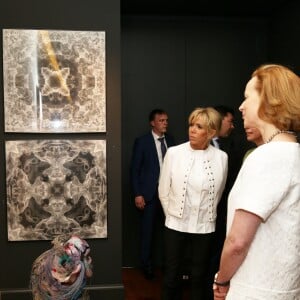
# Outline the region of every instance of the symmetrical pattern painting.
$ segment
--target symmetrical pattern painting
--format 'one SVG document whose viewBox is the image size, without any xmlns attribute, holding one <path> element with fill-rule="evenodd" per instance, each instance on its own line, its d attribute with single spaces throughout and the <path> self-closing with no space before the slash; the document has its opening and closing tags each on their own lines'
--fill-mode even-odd
<svg viewBox="0 0 300 300">
<path fill-rule="evenodd" d="M 5 145 L 6 151 L 7 214 L 8 228 L 8 241 L 34 240 L 51 240 L 58 235 L 71 233 L 84 238 L 107 238 L 107 224 L 106 141 L 102 140 L 29 140 L 25 141 L 6 141 Z"/>
<path fill-rule="evenodd" d="M 105 32 L 78 31 L 29 30 L 3 29 L 3 59 L 4 81 L 5 127 L 5 132 L 106 132 L 105 85 Z"/>
</svg>

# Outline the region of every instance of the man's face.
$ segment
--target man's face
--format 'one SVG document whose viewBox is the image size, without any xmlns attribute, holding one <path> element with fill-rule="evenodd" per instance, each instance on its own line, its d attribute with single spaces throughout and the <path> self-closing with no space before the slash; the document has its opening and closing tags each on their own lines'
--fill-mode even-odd
<svg viewBox="0 0 300 300">
<path fill-rule="evenodd" d="M 153 129 L 154 133 L 160 136 L 164 134 L 167 130 L 168 122 L 168 116 L 165 114 L 156 114 L 153 121 L 150 122 L 151 127 L 152 125 L 152 131 Z"/>
<path fill-rule="evenodd" d="M 219 136 L 222 137 L 228 137 L 234 128 L 234 122 L 233 124 L 234 119 L 233 115 L 231 113 L 227 113 L 227 115 L 222 119 L 222 123 L 220 132 Z"/>
</svg>

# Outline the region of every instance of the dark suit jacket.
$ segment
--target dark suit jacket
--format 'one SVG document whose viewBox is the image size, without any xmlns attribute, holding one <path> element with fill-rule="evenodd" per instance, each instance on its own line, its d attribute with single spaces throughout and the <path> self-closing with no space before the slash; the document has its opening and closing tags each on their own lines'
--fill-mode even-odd
<svg viewBox="0 0 300 300">
<path fill-rule="evenodd" d="M 159 161 L 156 148 L 155 142 L 151 131 L 149 133 L 136 139 L 134 143 L 133 152 L 131 163 L 131 180 L 133 192 L 135 197 L 140 195 L 144 197 L 145 201 L 150 201 L 154 196 L 157 192 L 158 183 L 160 170 Z M 174 140 L 169 134 L 165 134 L 165 139 L 168 147 L 175 145 Z"/>
<path fill-rule="evenodd" d="M 222 247 L 223 245 L 223 241 L 225 238 L 226 233 L 227 207 L 227 199 L 233 185 L 241 167 L 243 160 L 243 158 L 248 149 L 250 149 L 251 145 L 246 139 L 245 135 L 231 134 L 231 136 L 224 138 L 219 137 L 220 148 L 228 154 L 228 174 L 225 187 L 220 201 L 218 205 L 217 214 L 216 230 L 217 234 L 221 231 L 221 238 L 219 239 Z"/>
</svg>

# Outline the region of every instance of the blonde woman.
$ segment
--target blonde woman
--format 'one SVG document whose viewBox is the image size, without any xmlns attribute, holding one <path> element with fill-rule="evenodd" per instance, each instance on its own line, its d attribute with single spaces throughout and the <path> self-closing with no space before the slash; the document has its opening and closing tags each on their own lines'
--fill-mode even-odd
<svg viewBox="0 0 300 300">
<path fill-rule="evenodd" d="M 212 239 L 216 221 L 216 209 L 226 182 L 227 172 L 227 153 L 210 145 L 211 139 L 218 134 L 221 124 L 221 116 L 214 108 L 196 108 L 189 116 L 189 141 L 180 145 L 169 148 L 166 154 L 160 176 L 159 185 L 159 196 L 165 215 L 165 268 L 162 299 L 181 299 L 180 281 L 182 262 L 187 245 L 190 245 L 191 277 L 191 299 L 204 299 L 205 277 L 207 271 Z"/>
</svg>

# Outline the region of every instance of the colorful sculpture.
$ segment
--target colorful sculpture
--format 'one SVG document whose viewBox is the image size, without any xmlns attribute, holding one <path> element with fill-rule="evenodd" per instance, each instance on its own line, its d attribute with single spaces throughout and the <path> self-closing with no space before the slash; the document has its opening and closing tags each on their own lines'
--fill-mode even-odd
<svg viewBox="0 0 300 300">
<path fill-rule="evenodd" d="M 84 288 L 86 284 L 87 279 L 92 276 L 92 260 L 89 255 L 90 251 L 90 247 L 86 241 L 76 236 L 59 236 L 52 241 L 53 247 L 42 254 L 34 261 L 31 274 L 31 286 L 34 300 L 79 300 L 88 299 L 84 292 Z"/>
</svg>

